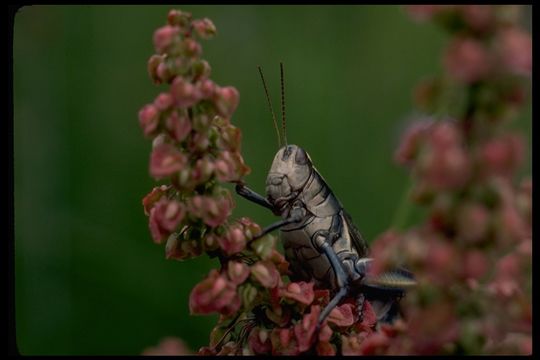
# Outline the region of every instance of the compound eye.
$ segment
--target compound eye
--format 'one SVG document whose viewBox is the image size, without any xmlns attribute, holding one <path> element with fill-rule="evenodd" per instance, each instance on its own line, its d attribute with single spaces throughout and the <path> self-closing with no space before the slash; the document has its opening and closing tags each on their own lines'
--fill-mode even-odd
<svg viewBox="0 0 540 360">
<path fill-rule="evenodd" d="M 295 163 L 299 165 L 306 165 L 308 162 L 308 157 L 306 153 L 303 149 L 299 148 L 298 149 L 295 156 Z"/>
</svg>

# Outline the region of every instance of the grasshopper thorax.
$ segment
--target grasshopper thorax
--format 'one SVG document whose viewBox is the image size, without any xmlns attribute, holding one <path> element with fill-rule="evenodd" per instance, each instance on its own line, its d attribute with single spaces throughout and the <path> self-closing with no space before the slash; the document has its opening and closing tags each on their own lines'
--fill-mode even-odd
<svg viewBox="0 0 540 360">
<path fill-rule="evenodd" d="M 266 181 L 266 189 L 268 200 L 279 208 L 294 199 L 302 190 L 311 175 L 312 169 L 312 163 L 310 158 L 305 150 L 295 145 L 286 145 L 278 150 L 275 156 Z"/>
</svg>

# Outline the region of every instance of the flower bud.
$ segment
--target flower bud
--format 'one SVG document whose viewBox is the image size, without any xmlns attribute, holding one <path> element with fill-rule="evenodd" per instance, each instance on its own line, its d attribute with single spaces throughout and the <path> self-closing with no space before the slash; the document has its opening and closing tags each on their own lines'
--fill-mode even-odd
<svg viewBox="0 0 540 360">
<path fill-rule="evenodd" d="M 172 26 L 177 26 L 185 31 L 189 26 L 190 22 L 191 22 L 192 14 L 188 12 L 173 9 L 169 11 L 167 19 L 168 20 L 168 24 Z"/>
<path fill-rule="evenodd" d="M 151 192 L 144 197 L 142 201 L 144 209 L 145 215 L 149 216 L 151 210 L 157 201 L 161 199 L 166 193 L 170 186 L 164 185 L 162 185 L 158 187 L 154 187 Z"/>
<path fill-rule="evenodd" d="M 175 27 L 168 25 L 160 28 L 155 31 L 153 36 L 154 46 L 157 53 L 162 54 L 166 52 L 168 48 L 172 45 L 175 39 L 180 32 L 178 27 Z"/>
<path fill-rule="evenodd" d="M 490 69 L 490 59 L 484 46 L 479 42 L 471 38 L 457 38 L 449 45 L 444 55 L 443 64 L 447 72 L 456 79 L 468 84 L 473 83 L 484 78 L 488 73 Z"/>
<path fill-rule="evenodd" d="M 162 62 L 158 64 L 156 71 L 156 76 L 159 80 L 159 82 L 167 83 L 170 81 L 171 75 L 170 71 L 166 63 Z"/>
<path fill-rule="evenodd" d="M 192 66 L 192 72 L 194 77 L 194 81 L 198 81 L 202 80 L 207 79 L 210 77 L 211 73 L 211 68 L 209 64 L 206 60 L 199 60 L 195 62 L 194 62 Z"/>
<path fill-rule="evenodd" d="M 243 283 L 249 276 L 250 272 L 250 269 L 245 263 L 236 261 L 229 261 L 227 267 L 227 273 L 229 278 L 234 284 L 239 285 Z"/>
<path fill-rule="evenodd" d="M 511 27 L 502 29 L 497 35 L 497 40 L 496 44 L 497 48 L 497 52 L 503 64 L 509 72 L 519 75 L 530 76 L 532 71 L 532 39 L 530 34 L 516 27 Z"/>
<path fill-rule="evenodd" d="M 239 101 L 239 94 L 237 90 L 233 87 L 229 86 L 230 87 L 218 88 L 214 96 L 214 104 L 219 115 L 225 118 L 230 118 L 236 109 L 238 105 Z"/>
<path fill-rule="evenodd" d="M 200 95 L 198 89 L 190 83 L 185 80 L 182 77 L 178 76 L 174 78 L 174 79 L 171 85 L 171 93 L 174 99 L 176 106 L 185 108 L 190 107 L 197 103 L 200 99 Z"/>
<path fill-rule="evenodd" d="M 169 134 L 172 138 L 178 142 L 182 142 L 188 135 L 191 131 L 191 123 L 188 117 L 183 115 L 179 116 L 178 112 L 175 109 L 167 118 L 165 122 L 165 126 L 167 129 Z"/>
<path fill-rule="evenodd" d="M 148 61 L 147 68 L 150 77 L 154 83 L 155 84 L 160 84 L 162 79 L 158 74 L 157 70 L 159 65 L 163 64 L 163 57 L 159 55 L 153 54 Z"/>
<path fill-rule="evenodd" d="M 191 38 L 185 38 L 182 43 L 181 46 L 180 50 L 181 54 L 189 58 L 199 58 L 202 53 L 202 48 L 200 44 L 198 42 Z"/>
<path fill-rule="evenodd" d="M 209 99 L 213 97 L 217 89 L 216 85 L 212 80 L 208 79 L 204 79 L 196 83 L 197 88 L 200 93 L 202 99 Z"/>
<path fill-rule="evenodd" d="M 151 176 L 157 179 L 168 177 L 181 170 L 182 170 L 187 163 L 186 157 L 172 145 L 164 143 L 155 147 L 152 152 L 150 160 L 150 172 Z"/>
<path fill-rule="evenodd" d="M 145 136 L 149 137 L 155 134 L 155 130 L 157 129 L 159 122 L 159 118 L 160 114 L 158 109 L 155 105 L 151 104 L 146 104 L 139 112 L 139 121 L 140 125 L 143 130 Z"/>
<path fill-rule="evenodd" d="M 156 243 L 161 243 L 163 239 L 173 232 L 184 217 L 185 211 L 184 205 L 176 201 L 172 201 L 162 198 L 156 204 L 150 211 L 149 226 L 153 238 Z"/>
<path fill-rule="evenodd" d="M 279 296 L 285 298 L 290 299 L 302 304 L 306 305 L 310 305 L 314 300 L 314 283 L 312 282 L 307 283 L 303 281 L 298 282 L 292 282 L 288 284 L 284 289 L 280 289 Z"/>
<path fill-rule="evenodd" d="M 204 39 L 208 39 L 212 37 L 216 34 L 216 28 L 212 21 L 211 20 L 207 18 L 203 18 L 203 19 L 194 20 L 192 24 L 198 36 L 199 36 Z"/>
<path fill-rule="evenodd" d="M 460 237 L 471 244 L 475 244 L 481 242 L 487 235 L 489 227 L 490 215 L 487 208 L 480 204 L 472 203 L 466 203 L 460 206 L 457 212 L 456 229 Z"/>
<path fill-rule="evenodd" d="M 171 107 L 173 102 L 172 96 L 168 93 L 163 92 L 158 95 L 154 101 L 154 106 L 160 111 L 164 111 Z"/>
<path fill-rule="evenodd" d="M 277 286 L 279 282 L 280 278 L 279 272 L 277 270 L 274 264 L 270 262 L 266 261 L 259 261 L 251 267 L 251 273 L 255 279 L 265 287 L 268 288 L 273 288 Z"/>
</svg>

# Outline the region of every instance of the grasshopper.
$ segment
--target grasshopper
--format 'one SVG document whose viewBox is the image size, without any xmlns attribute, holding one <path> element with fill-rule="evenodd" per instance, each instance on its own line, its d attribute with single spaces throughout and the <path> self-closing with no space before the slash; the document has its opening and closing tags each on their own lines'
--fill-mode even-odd
<svg viewBox="0 0 540 360">
<path fill-rule="evenodd" d="M 402 268 L 397 270 L 377 276 L 368 276 L 368 270 L 373 259 L 368 257 L 369 248 L 349 215 L 316 168 L 307 152 L 299 146 L 286 143 L 283 65 L 280 63 L 281 85 L 282 126 L 285 143 L 275 155 L 266 180 L 266 197 L 257 193 L 242 183 L 237 183 L 235 190 L 242 197 L 266 208 L 283 219 L 263 229 L 252 241 L 265 235 L 276 229 L 280 229 L 286 259 L 290 263 L 291 281 L 314 281 L 316 287 L 330 290 L 332 298 L 320 314 L 318 321 L 318 328 L 332 310 L 346 297 L 355 296 L 360 319 L 363 315 L 362 311 L 365 299 L 370 302 L 379 321 L 391 322 L 398 314 L 397 303 L 404 294 L 407 288 L 415 284 L 412 274 Z M 280 135 L 262 69 L 258 67 L 280 144 Z"/>
</svg>

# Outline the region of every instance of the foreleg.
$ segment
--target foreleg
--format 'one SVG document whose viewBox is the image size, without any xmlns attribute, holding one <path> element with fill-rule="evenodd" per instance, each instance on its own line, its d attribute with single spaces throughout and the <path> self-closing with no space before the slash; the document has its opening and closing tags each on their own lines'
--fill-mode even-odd
<svg viewBox="0 0 540 360">
<path fill-rule="evenodd" d="M 272 204 L 264 197 L 246 186 L 238 183 L 235 187 L 236 193 L 244 198 L 261 206 L 265 207 L 274 212 L 274 208 Z"/>
</svg>

